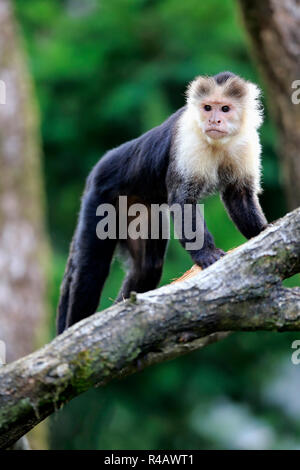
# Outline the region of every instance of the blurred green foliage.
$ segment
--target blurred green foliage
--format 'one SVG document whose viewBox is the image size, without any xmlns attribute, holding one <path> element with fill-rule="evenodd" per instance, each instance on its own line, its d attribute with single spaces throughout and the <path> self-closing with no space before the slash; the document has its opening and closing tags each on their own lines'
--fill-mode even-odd
<svg viewBox="0 0 300 470">
<path fill-rule="evenodd" d="M 41 110 L 44 163 L 48 200 L 48 223 L 55 255 L 54 264 L 53 316 L 50 335 L 54 336 L 54 315 L 69 242 L 75 225 L 85 179 L 90 170 L 105 151 L 138 135 L 161 122 L 171 113 L 184 104 L 184 93 L 187 83 L 198 74 L 212 74 L 228 69 L 249 79 L 260 82 L 250 60 L 242 27 L 234 0 L 200 2 L 196 0 L 68 0 L 57 2 L 50 0 L 15 0 L 17 16 L 25 37 Z M 178 360 L 158 366 L 100 390 L 93 390 L 76 399 L 51 419 L 50 438 L 52 449 L 142 449 L 245 448 L 249 447 L 274 448 L 299 447 L 300 430 L 299 415 L 290 413 L 277 401 L 272 400 L 266 391 L 274 378 L 282 361 L 287 368 L 290 363 L 291 341 L 297 337 L 292 334 L 234 334 L 222 342 Z M 286 210 L 275 152 L 275 133 L 267 116 L 262 129 L 264 192 L 261 202 L 270 221 L 282 215 Z M 244 240 L 227 217 L 218 197 L 214 197 L 205 202 L 205 217 L 218 246 L 226 250 L 238 245 Z M 176 241 L 171 241 L 162 282 L 167 283 L 190 267 L 191 261 Z M 123 273 L 120 263 L 116 259 L 102 297 L 101 309 L 109 306 L 119 287 Z M 298 278 L 294 278 L 289 285 L 298 284 Z M 219 410 L 215 426 L 214 410 Z"/>
</svg>

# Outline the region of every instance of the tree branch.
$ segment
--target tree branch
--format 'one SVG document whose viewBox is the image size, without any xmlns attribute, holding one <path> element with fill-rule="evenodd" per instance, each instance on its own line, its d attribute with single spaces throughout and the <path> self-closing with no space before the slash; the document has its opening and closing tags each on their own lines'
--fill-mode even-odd
<svg viewBox="0 0 300 470">
<path fill-rule="evenodd" d="M 65 403 L 91 387 L 103 385 L 115 378 L 130 374 L 155 363 L 170 359 L 206 345 L 223 337 L 229 331 L 253 331 L 257 330 L 300 331 L 300 288 L 289 289 L 282 287 L 281 280 L 300 271 L 300 208 L 278 221 L 258 236 L 227 255 L 212 266 L 190 278 L 144 294 L 132 294 L 131 298 L 78 323 L 43 348 L 28 356 L 1 368 L 0 373 L 0 448 L 7 448 L 38 423 Z"/>
</svg>

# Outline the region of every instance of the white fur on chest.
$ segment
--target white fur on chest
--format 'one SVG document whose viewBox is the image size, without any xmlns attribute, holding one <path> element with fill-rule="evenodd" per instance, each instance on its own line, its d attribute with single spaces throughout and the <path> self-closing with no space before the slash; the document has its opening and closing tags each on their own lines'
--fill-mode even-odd
<svg viewBox="0 0 300 470">
<path fill-rule="evenodd" d="M 205 136 L 195 120 L 192 112 L 187 108 L 180 118 L 175 139 L 175 154 L 176 166 L 179 173 L 185 177 L 190 178 L 196 178 L 206 182 L 207 186 L 218 187 L 219 185 L 220 171 L 224 170 L 229 174 L 233 181 L 240 181 L 250 177 L 255 186 L 256 192 L 260 189 L 259 183 L 260 179 L 260 147 L 259 138 L 256 130 L 248 127 L 247 132 L 242 132 L 237 136 L 230 139 L 226 138 L 215 142 Z"/>
</svg>

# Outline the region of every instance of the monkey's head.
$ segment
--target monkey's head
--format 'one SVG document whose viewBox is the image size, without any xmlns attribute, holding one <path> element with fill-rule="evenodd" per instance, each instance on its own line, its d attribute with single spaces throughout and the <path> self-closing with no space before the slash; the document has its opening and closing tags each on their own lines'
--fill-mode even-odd
<svg viewBox="0 0 300 470">
<path fill-rule="evenodd" d="M 241 134 L 244 129 L 248 131 L 251 126 L 256 129 L 261 125 L 262 119 L 262 113 L 259 99 L 260 93 L 259 88 L 255 85 L 230 72 L 223 72 L 212 77 L 198 76 L 189 86 L 187 92 L 187 103 L 197 124 L 208 142 L 213 143 L 217 141 L 221 142 L 226 142 L 233 137 Z"/>
</svg>

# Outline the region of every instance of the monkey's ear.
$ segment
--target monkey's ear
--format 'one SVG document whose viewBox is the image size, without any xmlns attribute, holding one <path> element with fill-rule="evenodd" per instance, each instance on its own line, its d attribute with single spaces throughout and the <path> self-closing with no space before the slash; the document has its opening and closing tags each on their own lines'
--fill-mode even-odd
<svg viewBox="0 0 300 470">
<path fill-rule="evenodd" d="M 197 76 L 188 86 L 186 92 L 187 104 L 192 103 L 202 98 L 211 94 L 215 86 L 215 83 L 212 77 L 206 76 Z"/>
<path fill-rule="evenodd" d="M 259 86 L 249 81 L 247 81 L 248 91 L 248 93 L 251 99 L 254 100 L 259 100 L 262 94 L 262 91 L 259 87 Z"/>
<path fill-rule="evenodd" d="M 261 101 L 262 90 L 255 84 L 251 82 L 247 82 L 247 104 L 248 114 L 251 118 L 252 124 L 255 128 L 259 128 L 263 122 L 264 110 Z"/>
</svg>

